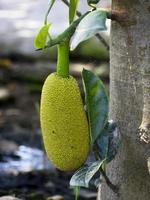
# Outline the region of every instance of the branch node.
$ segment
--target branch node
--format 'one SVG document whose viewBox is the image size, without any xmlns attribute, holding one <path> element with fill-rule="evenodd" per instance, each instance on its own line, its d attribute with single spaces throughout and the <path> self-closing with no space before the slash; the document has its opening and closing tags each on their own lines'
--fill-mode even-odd
<svg viewBox="0 0 150 200">
<path fill-rule="evenodd" d="M 120 22 L 118 23 L 127 22 L 129 19 L 129 15 L 126 10 L 108 10 L 110 11 L 106 10 L 108 11 L 107 14 L 107 18 L 115 21 Z"/>
</svg>

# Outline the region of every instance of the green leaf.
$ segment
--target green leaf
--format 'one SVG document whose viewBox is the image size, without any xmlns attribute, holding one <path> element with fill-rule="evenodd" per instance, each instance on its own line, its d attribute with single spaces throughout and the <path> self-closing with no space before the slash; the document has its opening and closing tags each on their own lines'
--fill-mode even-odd
<svg viewBox="0 0 150 200">
<path fill-rule="evenodd" d="M 87 111 L 89 121 L 91 140 L 92 144 L 93 144 L 101 133 L 101 132 L 104 128 L 107 121 L 108 115 L 108 98 L 106 94 L 104 86 L 102 82 L 99 77 L 96 76 L 90 71 L 83 69 L 82 74 L 83 82 L 85 93 L 85 99 L 86 103 Z"/>
<path fill-rule="evenodd" d="M 52 24 L 47 24 L 45 25 L 41 28 L 39 32 L 35 38 L 34 43 L 35 48 L 39 49 L 38 48 L 44 49 L 43 48 L 45 47 L 48 34 L 49 34 L 49 29 L 51 25 Z"/>
<path fill-rule="evenodd" d="M 89 12 L 87 12 L 84 14 L 72 23 L 63 33 L 59 34 L 56 38 L 52 39 L 49 40 L 46 45 L 45 48 L 48 48 L 56 45 L 62 43 L 60 42 L 65 42 L 65 41 L 70 39 L 74 33 L 76 28 L 79 23 Z M 41 48 L 37 49 L 40 50 L 41 50 Z"/>
<path fill-rule="evenodd" d="M 100 31 L 106 30 L 106 24 L 105 26 L 107 16 L 105 11 L 97 10 L 92 12 L 91 12 L 85 17 L 82 20 L 79 24 L 73 36 L 73 38 L 71 44 L 71 50 L 73 50 L 82 42 L 92 37 Z"/>
<path fill-rule="evenodd" d="M 69 14 L 69 20 L 70 24 L 73 22 L 76 16 L 77 7 L 78 7 L 79 0 L 70 0 Z"/>
<path fill-rule="evenodd" d="M 101 159 L 105 159 L 107 163 L 111 162 L 115 157 L 117 153 L 121 143 L 121 138 L 119 130 L 117 127 L 116 122 L 115 124 L 112 120 L 110 121 L 109 121 L 102 132 L 102 133 L 96 141 L 98 146 Z"/>
<path fill-rule="evenodd" d="M 76 187 L 74 186 L 84 187 L 88 188 L 90 183 L 90 182 L 94 176 L 98 171 L 102 165 L 103 163 L 103 161 L 95 161 L 97 162 L 87 164 L 85 165 L 76 172 L 72 177 L 70 181 L 70 186 Z M 96 178 L 94 182 L 96 181 L 97 186 L 98 186 L 98 182 L 97 178 Z"/>
</svg>

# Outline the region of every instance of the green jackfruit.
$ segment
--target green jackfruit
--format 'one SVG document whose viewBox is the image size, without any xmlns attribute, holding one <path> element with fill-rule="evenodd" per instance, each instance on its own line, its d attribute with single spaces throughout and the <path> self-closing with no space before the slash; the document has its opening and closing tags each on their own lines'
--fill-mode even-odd
<svg viewBox="0 0 150 200">
<path fill-rule="evenodd" d="M 41 103 L 40 115 L 43 138 L 45 147 L 48 157 L 57 168 L 64 171 L 70 171 L 75 170 L 82 166 L 86 160 L 89 150 L 89 135 L 88 124 L 85 112 L 83 106 L 78 85 L 75 79 L 71 76 L 68 78 L 64 78 L 60 77 L 54 73 L 50 74 L 45 82 L 42 90 Z"/>
</svg>

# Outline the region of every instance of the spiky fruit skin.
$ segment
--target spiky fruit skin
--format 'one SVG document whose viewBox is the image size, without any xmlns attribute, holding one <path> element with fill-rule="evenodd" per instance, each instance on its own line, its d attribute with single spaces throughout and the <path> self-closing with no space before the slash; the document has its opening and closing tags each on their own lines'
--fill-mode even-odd
<svg viewBox="0 0 150 200">
<path fill-rule="evenodd" d="M 75 79 L 71 76 L 68 78 L 64 78 L 60 77 L 54 73 L 50 74 L 45 82 L 42 90 L 41 103 L 40 115 L 43 138 L 45 147 L 48 157 L 57 168 L 64 171 L 72 171 L 77 169 L 82 166 L 85 161 L 86 161 L 89 150 L 89 135 L 88 124 L 85 112 L 83 106 L 78 85 Z"/>
</svg>

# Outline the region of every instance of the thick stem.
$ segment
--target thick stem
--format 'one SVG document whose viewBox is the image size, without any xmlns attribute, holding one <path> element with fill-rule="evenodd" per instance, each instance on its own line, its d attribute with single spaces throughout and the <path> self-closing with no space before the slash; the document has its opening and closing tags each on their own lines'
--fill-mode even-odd
<svg viewBox="0 0 150 200">
<path fill-rule="evenodd" d="M 58 51 L 57 66 L 57 75 L 61 76 L 61 77 L 65 78 L 69 77 L 69 41 L 65 41 L 65 42 L 59 44 L 58 47 Z"/>
</svg>

